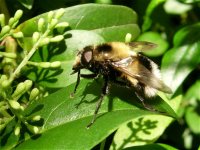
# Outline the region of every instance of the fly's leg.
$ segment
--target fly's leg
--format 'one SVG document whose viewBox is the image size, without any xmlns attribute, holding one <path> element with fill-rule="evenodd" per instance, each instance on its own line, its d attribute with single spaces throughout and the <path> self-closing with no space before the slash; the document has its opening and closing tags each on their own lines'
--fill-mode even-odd
<svg viewBox="0 0 200 150">
<path fill-rule="evenodd" d="M 81 77 L 88 79 L 91 79 L 97 77 L 97 74 L 80 74 L 80 78 Z M 83 99 L 81 99 L 81 100 L 77 105 L 76 103 L 76 108 L 78 108 L 81 103 L 82 103 Z"/>
<path fill-rule="evenodd" d="M 74 97 L 74 95 L 78 86 L 80 82 L 80 69 L 77 74 L 77 79 L 75 87 L 73 93 L 70 94 L 70 97 Z"/>
<path fill-rule="evenodd" d="M 105 79 L 104 84 L 104 85 L 102 89 L 102 92 L 100 98 L 97 103 L 95 111 L 93 117 L 91 121 L 87 126 L 87 128 L 91 128 L 90 127 L 95 121 L 99 110 L 102 103 L 104 97 L 108 94 L 109 90 L 109 88 L 108 77 L 104 77 L 104 81 Z"/>
<path fill-rule="evenodd" d="M 151 111 L 155 111 L 155 109 L 150 106 L 146 104 L 145 105 L 144 98 L 137 92 L 135 92 L 135 93 L 137 97 L 142 103 L 143 105 L 146 109 Z"/>
<path fill-rule="evenodd" d="M 97 74 L 80 74 L 81 77 L 88 79 L 96 78 L 97 76 Z"/>
</svg>

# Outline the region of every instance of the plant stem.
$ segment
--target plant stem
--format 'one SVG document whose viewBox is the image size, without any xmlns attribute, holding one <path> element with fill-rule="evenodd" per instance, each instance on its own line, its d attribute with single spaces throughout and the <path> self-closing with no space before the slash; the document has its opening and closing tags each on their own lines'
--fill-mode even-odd
<svg viewBox="0 0 200 150">
<path fill-rule="evenodd" d="M 40 38 L 34 45 L 30 51 L 29 51 L 28 55 L 25 55 L 24 59 L 22 61 L 11 76 L 10 79 L 11 83 L 21 71 L 21 70 L 28 62 L 30 58 L 31 58 L 38 48 L 40 43 L 42 39 L 48 35 L 50 31 L 48 28 L 45 32 Z"/>
</svg>

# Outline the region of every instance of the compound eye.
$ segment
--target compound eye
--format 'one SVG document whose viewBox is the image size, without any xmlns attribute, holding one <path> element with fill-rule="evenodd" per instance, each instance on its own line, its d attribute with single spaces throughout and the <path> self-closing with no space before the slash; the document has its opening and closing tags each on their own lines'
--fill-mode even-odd
<svg viewBox="0 0 200 150">
<path fill-rule="evenodd" d="M 92 57 L 92 51 L 88 51 L 84 53 L 84 58 L 87 63 L 89 63 L 91 61 Z"/>
<path fill-rule="evenodd" d="M 84 65 L 88 65 L 92 59 L 93 55 L 93 52 L 91 48 L 87 47 L 88 48 L 85 48 L 82 54 L 81 64 L 82 63 Z"/>
</svg>

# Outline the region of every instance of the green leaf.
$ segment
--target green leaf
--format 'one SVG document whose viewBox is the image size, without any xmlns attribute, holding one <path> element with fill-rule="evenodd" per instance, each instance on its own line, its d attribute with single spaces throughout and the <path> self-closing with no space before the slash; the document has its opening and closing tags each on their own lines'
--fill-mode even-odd
<svg viewBox="0 0 200 150">
<path fill-rule="evenodd" d="M 144 22 L 142 26 L 142 30 L 143 32 L 148 30 L 151 26 L 152 25 L 152 21 L 151 16 L 156 7 L 165 1 L 166 0 L 151 0 L 147 8 L 144 18 Z"/>
<path fill-rule="evenodd" d="M 168 44 L 167 41 L 162 38 L 161 35 L 156 32 L 146 32 L 142 34 L 138 37 L 138 39 L 136 40 L 141 41 L 146 41 L 151 42 L 157 44 L 157 47 L 149 51 L 145 51 L 144 54 L 148 56 L 154 57 L 162 55 L 167 49 L 168 48 Z"/>
<path fill-rule="evenodd" d="M 196 3 L 200 2 L 200 0 L 178 0 L 181 2 L 186 3 L 190 3 L 188 4 L 192 3 Z"/>
<path fill-rule="evenodd" d="M 177 15 L 181 15 L 188 12 L 188 11 L 192 9 L 192 5 L 184 4 L 176 0 L 168 0 L 164 5 L 165 10 L 167 13 Z"/>
<path fill-rule="evenodd" d="M 111 149 L 123 149 L 127 147 L 139 145 L 148 144 L 155 142 L 163 133 L 172 121 L 173 119 L 169 117 L 161 115 L 147 115 L 142 117 L 134 119 L 130 122 L 127 124 L 122 125 L 117 131 L 114 137 L 113 144 L 112 142 Z M 176 110 L 177 110 L 180 104 L 182 97 L 183 96 L 178 96 L 172 100 L 168 101 L 175 111 Z"/>
<path fill-rule="evenodd" d="M 151 112 L 144 109 L 139 108 L 138 103 L 135 101 L 136 97 L 132 92 L 134 91 L 114 86 L 111 87 L 110 95 L 105 98 L 102 105 L 97 119 L 90 129 L 86 129 L 86 127 L 92 119 L 95 108 L 101 92 L 102 81 L 96 81 L 82 80 L 76 94 L 74 98 L 70 98 L 70 94 L 73 90 L 75 85 L 73 84 L 56 92 L 57 93 L 52 94 L 47 97 L 37 101 L 31 104 L 25 111 L 25 115 L 30 116 L 40 115 L 43 119 L 43 126 L 41 129 L 41 136 L 31 137 L 26 137 L 26 139 L 21 141 L 17 148 L 20 149 L 29 149 L 33 147 L 36 149 L 90 149 L 99 143 L 123 124 L 126 123 L 135 118 L 140 117 L 151 114 L 156 114 L 155 112 Z M 160 102 L 162 106 L 169 107 L 168 104 L 161 100 Z M 168 115 L 171 115 L 170 112 L 167 112 Z M 51 141 L 49 141 L 49 137 L 51 137 Z M 157 107 L 159 107 L 159 102 Z"/>
<path fill-rule="evenodd" d="M 51 46 L 45 47 L 39 51 L 35 53 L 35 54 L 32 59 L 32 61 L 40 62 L 43 61 L 57 61 L 57 60 L 61 61 L 61 67 L 58 69 L 51 69 L 53 70 L 47 69 L 37 68 L 35 67 L 34 69 L 30 68 L 31 69 L 28 73 L 28 77 L 37 83 L 46 87 L 57 87 L 55 88 L 65 87 L 75 82 L 76 80 L 76 76 L 74 75 L 69 75 L 72 71 L 72 66 L 75 60 L 76 54 L 79 52 L 77 51 L 88 45 L 101 43 L 105 42 L 103 38 L 97 34 L 93 32 L 84 30 L 72 30 L 67 32 L 66 31 L 66 36 L 70 36 L 70 38 L 66 38 L 65 42 L 61 42 L 58 46 L 53 45 Z"/>
<path fill-rule="evenodd" d="M 199 65 L 200 61 L 200 50 L 199 52 L 200 46 L 200 34 L 197 34 L 200 29 L 200 23 L 196 23 L 198 24 L 191 25 L 184 28 L 180 30 L 175 34 L 174 41 L 174 46 L 171 50 L 166 53 L 162 61 L 161 72 L 162 70 L 163 80 L 167 82 L 169 87 L 175 92 L 192 70 L 193 70 Z"/>
<path fill-rule="evenodd" d="M 59 22 L 66 21 L 68 22 L 72 30 L 65 32 L 65 43 L 56 44 L 52 44 L 40 50 L 33 56 L 32 61 L 61 61 L 62 63 L 60 70 L 51 70 L 39 69 L 35 68 L 32 70 L 28 70 L 29 75 L 27 76 L 31 79 L 44 86 L 57 88 L 64 87 L 71 84 L 75 81 L 75 77 L 69 75 L 71 72 L 72 65 L 74 62 L 75 57 L 78 51 L 79 50 L 88 45 L 97 44 L 112 41 L 125 41 L 125 37 L 127 33 L 132 33 L 132 39 L 134 39 L 138 36 L 140 31 L 136 22 L 137 17 L 135 12 L 127 7 L 121 6 L 104 5 L 90 4 L 85 5 L 80 5 L 72 7 L 66 8 L 64 14 L 61 19 L 58 20 Z M 36 22 L 42 17 L 47 18 L 47 12 L 45 14 L 38 16 L 23 23 L 17 28 L 24 33 L 25 37 L 23 41 L 19 41 L 23 47 L 27 50 L 31 47 L 30 43 L 30 38 L 33 32 L 37 30 Z"/>
<path fill-rule="evenodd" d="M 192 131 L 193 132 L 196 134 L 199 134 L 200 132 L 200 126 L 199 128 L 200 122 L 200 116 L 198 112 L 200 99 L 200 93 L 199 95 L 200 87 L 200 80 L 199 80 L 194 84 L 193 84 L 187 92 L 185 97 L 184 99 L 185 101 L 183 102 L 190 104 L 187 108 L 186 106 L 185 118 L 188 125 Z"/>
<path fill-rule="evenodd" d="M 113 27 L 121 26 L 125 25 L 136 24 L 137 20 L 137 16 L 135 12 L 131 9 L 127 7 L 121 6 L 110 5 L 96 4 L 86 4 L 82 5 L 79 5 L 71 7 L 65 8 L 65 12 L 63 16 L 57 22 L 61 22 L 65 21 L 69 23 L 71 29 L 92 30 L 103 29 Z M 37 22 L 39 18 L 43 17 L 46 18 L 48 13 L 45 13 L 29 20 L 19 25 L 18 29 L 24 33 L 24 36 L 32 36 L 32 33 L 37 30 L 37 24 L 34 22 Z"/>
<path fill-rule="evenodd" d="M 1 142 L 1 146 L 0 144 L 1 150 L 6 150 L 11 149 L 16 146 L 17 142 L 19 141 L 19 137 L 14 134 L 13 130 L 16 124 L 16 120 L 12 119 L 14 120 L 12 120 L 7 124 L 5 129 L 2 131 L 1 132 L 0 140 Z"/>
<path fill-rule="evenodd" d="M 157 143 L 159 144 L 155 143 L 157 144 L 151 144 L 139 146 L 136 146 L 123 149 L 126 150 L 151 150 L 149 149 L 154 150 L 179 150 L 169 145 L 165 144 Z"/>
</svg>

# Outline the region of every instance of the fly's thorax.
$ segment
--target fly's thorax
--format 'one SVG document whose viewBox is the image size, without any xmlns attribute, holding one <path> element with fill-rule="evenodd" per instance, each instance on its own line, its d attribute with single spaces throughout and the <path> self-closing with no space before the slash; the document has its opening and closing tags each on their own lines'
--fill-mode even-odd
<svg viewBox="0 0 200 150">
<path fill-rule="evenodd" d="M 136 56 L 137 54 L 137 53 L 131 50 L 130 46 L 129 46 L 126 44 L 122 42 L 111 42 L 109 43 L 108 43 L 96 46 L 94 50 L 94 60 L 99 61 L 109 60 L 114 61 L 119 61 L 125 58 L 132 56 Z"/>
</svg>

